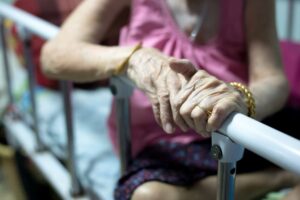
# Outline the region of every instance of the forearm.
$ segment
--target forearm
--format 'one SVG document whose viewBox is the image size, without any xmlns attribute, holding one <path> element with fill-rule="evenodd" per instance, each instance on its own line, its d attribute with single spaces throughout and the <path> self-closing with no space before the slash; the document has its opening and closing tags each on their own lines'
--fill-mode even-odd
<svg viewBox="0 0 300 200">
<path fill-rule="evenodd" d="M 58 79 L 62 79 L 71 80 L 77 82 L 87 82 L 99 80 L 108 78 L 112 76 L 117 66 L 125 60 L 132 51 L 132 47 L 108 47 L 92 44 L 81 42 L 73 42 L 66 44 L 65 42 L 61 43 L 55 40 L 50 42 L 45 45 L 42 52 L 42 56 L 43 70 L 46 75 L 52 78 Z"/>
<path fill-rule="evenodd" d="M 249 68 L 250 77 L 249 84 L 250 89 L 253 93 L 256 100 L 256 111 L 257 113 L 256 118 L 260 120 L 272 114 L 281 109 L 284 105 L 288 95 L 288 85 L 285 77 L 280 55 L 280 51 L 278 43 L 278 39 L 275 22 L 275 5 L 273 0 L 266 0 L 262 1 L 258 0 L 248 0 L 246 3 L 246 23 L 248 52 Z"/>
<path fill-rule="evenodd" d="M 107 47 L 99 45 L 106 37 L 109 33 L 107 28 L 114 26 L 113 22 L 124 8 L 129 6 L 130 1 L 126 0 L 116 1 L 118 0 L 88 0 L 82 2 L 79 6 L 64 23 L 58 35 L 52 40 L 47 42 L 44 46 L 42 50 L 41 58 L 43 70 L 47 76 L 57 79 L 66 79 L 79 82 L 93 81 L 110 77 L 115 69 L 130 53 L 132 48 L 122 47 Z"/>
<path fill-rule="evenodd" d="M 277 75 L 279 76 L 272 76 L 268 78 L 261 79 L 261 80 L 250 83 L 249 87 L 252 92 L 256 102 L 256 113 L 255 118 L 259 120 L 261 120 L 273 114 L 278 111 L 284 106 L 288 96 L 288 85 L 286 80 L 284 76 Z"/>
</svg>

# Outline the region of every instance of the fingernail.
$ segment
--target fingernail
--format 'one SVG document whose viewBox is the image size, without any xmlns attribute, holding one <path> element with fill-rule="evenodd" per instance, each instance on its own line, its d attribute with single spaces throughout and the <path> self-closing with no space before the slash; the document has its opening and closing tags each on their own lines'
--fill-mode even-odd
<svg viewBox="0 0 300 200">
<path fill-rule="evenodd" d="M 169 123 L 168 122 L 165 126 L 165 131 L 169 134 L 173 133 L 174 130 L 171 124 Z"/>
</svg>

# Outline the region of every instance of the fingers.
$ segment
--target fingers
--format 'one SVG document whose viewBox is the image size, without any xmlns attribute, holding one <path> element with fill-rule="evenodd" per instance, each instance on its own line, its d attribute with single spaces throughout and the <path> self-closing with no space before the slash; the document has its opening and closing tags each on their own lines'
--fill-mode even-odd
<svg viewBox="0 0 300 200">
<path fill-rule="evenodd" d="M 188 126 L 180 114 L 179 109 L 182 103 L 185 98 L 183 98 L 179 101 L 176 101 L 176 95 L 181 88 L 197 71 L 193 64 L 187 60 L 175 59 L 176 58 L 170 59 L 156 50 L 151 48 L 144 48 L 132 56 L 128 65 L 127 74 L 131 80 L 135 83 L 137 87 L 146 93 L 152 104 L 153 113 L 156 121 L 167 133 L 171 133 L 175 131 L 175 124 L 184 131 L 188 130 Z M 192 90 L 193 89 L 186 89 L 182 96 L 187 97 Z M 171 80 L 173 83 L 167 83 L 168 77 L 176 77 Z"/>
<path fill-rule="evenodd" d="M 161 126 L 162 126 L 162 124 L 160 116 L 160 108 L 158 98 L 157 98 L 154 96 L 149 96 L 150 101 L 151 101 L 153 113 L 154 115 L 154 117 L 157 123 Z"/>
<path fill-rule="evenodd" d="M 191 115 L 192 112 L 197 105 L 200 105 L 200 102 L 208 96 L 213 96 L 215 92 L 215 90 L 210 89 L 215 87 L 213 86 L 216 85 L 216 80 L 212 78 L 208 78 L 206 73 L 202 71 L 198 71 L 191 79 L 181 90 L 177 95 L 178 107 L 180 107 L 180 113 L 182 117 L 188 126 L 193 129 L 198 130 L 197 132 L 199 132 L 199 127 L 197 124 L 198 128 L 196 127 L 195 120 Z M 198 113 L 196 108 L 194 112 Z"/>
<path fill-rule="evenodd" d="M 195 106 L 195 104 L 189 103 L 191 101 L 185 101 L 185 103 L 181 106 L 179 110 L 180 114 L 184 120 L 186 124 L 188 124 L 189 127 L 193 129 L 195 129 L 195 126 L 194 121 L 191 117 L 191 113 L 193 110 Z"/>
<path fill-rule="evenodd" d="M 151 81 L 145 81 L 148 79 L 143 78 L 144 82 L 139 85 L 143 85 L 143 90 L 150 98 L 155 119 L 159 125 L 163 128 L 165 132 L 169 133 L 173 133 L 175 130 L 175 123 L 182 131 L 188 131 L 188 126 L 185 121 L 182 117 L 179 112 L 179 104 L 174 101 L 176 95 L 181 88 L 187 81 L 187 77 L 191 77 L 196 71 L 193 65 L 189 62 L 185 60 L 181 61 L 181 60 L 174 59 L 167 63 L 162 63 L 157 73 L 148 72 L 153 75 L 150 77 Z M 170 62 L 174 64 L 175 68 L 177 68 L 183 73 L 179 74 L 177 73 L 169 67 L 171 65 Z M 184 96 L 188 96 L 188 93 L 193 90 L 191 89 L 184 91 L 188 92 Z"/>
<path fill-rule="evenodd" d="M 165 132 L 170 134 L 174 132 L 175 130 L 175 126 L 174 128 L 173 121 L 172 112 L 169 99 L 169 94 L 168 90 L 165 89 L 167 88 L 159 88 L 157 92 L 157 94 L 159 105 L 160 119 L 162 127 L 163 128 Z"/>
<path fill-rule="evenodd" d="M 237 106 L 233 103 L 228 101 L 226 102 L 219 101 L 214 107 L 211 115 L 207 122 L 206 131 L 208 132 L 212 132 L 217 130 L 222 124 L 229 115 L 230 114 L 234 111 L 237 110 L 236 107 Z"/>
<path fill-rule="evenodd" d="M 168 77 L 167 84 L 169 89 L 170 95 L 170 104 L 173 118 L 173 122 L 183 131 L 185 132 L 188 130 L 188 126 L 185 122 L 183 118 L 181 116 L 179 112 L 179 108 L 178 104 L 174 101 L 177 94 L 181 88 L 182 84 L 182 81 L 179 76 L 175 73 L 173 75 Z"/>
<path fill-rule="evenodd" d="M 189 98 L 191 94 L 194 90 L 194 87 L 186 87 L 182 89 L 181 90 L 175 97 L 172 103 L 173 110 L 176 110 L 177 114 L 181 114 L 180 115 L 186 125 L 187 124 L 190 128 L 194 128 L 194 124 L 192 119 L 190 118 L 190 114 L 194 105 L 190 104 L 192 103 L 187 103 L 187 99 Z"/>
<path fill-rule="evenodd" d="M 177 97 L 183 97 L 184 101 L 181 105 L 180 109 L 180 113 L 182 117 L 188 126 L 193 129 L 198 133 L 205 137 L 209 136 L 211 132 L 215 131 L 221 126 L 224 121 L 231 113 L 235 111 L 243 113 L 247 113 L 247 107 L 240 93 L 227 86 L 224 82 L 220 81 L 215 78 L 211 78 L 206 76 L 195 74 L 187 84 L 182 88 Z M 184 91 L 184 89 L 188 89 L 192 87 L 192 91 Z M 202 76 L 202 81 L 198 78 Z M 193 80 L 196 75 L 197 77 Z"/>
<path fill-rule="evenodd" d="M 204 137 L 209 137 L 210 134 L 206 131 L 205 126 L 206 128 L 207 121 L 209 117 L 204 109 L 199 106 L 196 106 L 191 113 L 191 118 L 192 118 L 195 125 L 195 131 L 200 134 Z"/>
<path fill-rule="evenodd" d="M 211 132 L 215 131 L 220 127 L 222 123 L 233 111 L 237 111 L 239 106 L 234 102 L 230 100 L 230 96 L 229 98 L 224 100 L 221 96 L 223 96 L 225 95 L 220 95 L 220 96 L 210 97 L 208 97 L 200 103 L 200 105 L 195 106 L 192 111 L 190 116 L 193 120 L 196 132 L 205 137 L 206 137 L 210 136 Z"/>
<path fill-rule="evenodd" d="M 222 124 L 225 120 L 232 112 L 247 113 L 247 108 L 246 104 L 243 100 L 242 96 L 237 92 L 236 91 L 232 91 L 224 94 L 222 98 L 217 102 L 213 108 L 211 117 L 209 119 L 207 125 L 207 131 L 210 132 L 217 130 Z"/>
<path fill-rule="evenodd" d="M 143 67 L 142 73 L 136 73 L 137 84 L 138 82 L 140 87 L 150 98 L 155 119 L 160 126 L 168 133 L 173 133 L 176 125 L 185 131 L 191 128 L 203 136 L 208 137 L 211 132 L 219 128 L 227 116 L 232 112 L 245 110 L 245 104 L 241 98 L 239 99 L 233 96 L 240 93 L 233 93 L 225 83 L 208 74 L 202 70 L 197 71 L 193 64 L 187 60 L 175 59 L 165 60 L 161 62 L 156 61 L 162 59 L 155 59 L 151 58 L 147 63 L 152 66 L 157 66 L 154 71 L 145 70 L 145 67 Z M 208 111 L 212 111 L 211 117 Z M 136 70 L 141 70 L 138 68 L 133 68 Z"/>
<path fill-rule="evenodd" d="M 179 60 L 173 59 L 177 61 L 172 62 L 176 68 L 180 69 L 180 65 L 183 70 L 181 70 L 182 74 L 178 74 L 172 70 L 166 70 L 165 71 L 166 67 L 162 68 L 165 69 L 160 73 L 161 75 L 155 82 L 156 93 L 156 97 L 152 98 L 152 104 L 154 115 L 156 120 L 167 133 L 173 133 L 175 130 L 175 123 L 183 132 L 187 131 L 189 127 L 186 122 L 188 119 L 191 127 L 193 123 L 193 121 L 187 118 L 185 120 L 180 113 L 180 108 L 185 99 L 193 90 L 193 88 L 186 88 L 181 94 L 181 98 L 176 98 L 176 96 L 183 86 L 188 80 L 184 77 L 189 77 L 193 75 L 196 71 L 194 67 L 189 61 L 183 60 Z M 180 101 L 177 100 L 180 99 Z"/>
</svg>

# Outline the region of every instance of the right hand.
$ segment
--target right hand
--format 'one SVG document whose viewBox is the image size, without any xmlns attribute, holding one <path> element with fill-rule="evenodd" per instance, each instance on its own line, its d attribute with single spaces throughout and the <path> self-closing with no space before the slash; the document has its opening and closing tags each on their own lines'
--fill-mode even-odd
<svg viewBox="0 0 300 200">
<path fill-rule="evenodd" d="M 178 110 L 171 106 L 171 101 L 179 91 L 185 84 L 197 71 L 193 64 L 189 61 L 184 59 L 178 59 L 167 56 L 152 48 L 142 48 L 134 53 L 128 61 L 127 75 L 136 85 L 140 89 L 147 95 L 151 102 L 155 119 L 159 125 L 163 128 L 165 132 L 170 133 L 175 132 L 175 122 L 183 131 L 187 131 L 189 127 L 182 118 Z M 181 73 L 178 73 L 172 69 L 174 67 L 182 67 Z"/>
</svg>

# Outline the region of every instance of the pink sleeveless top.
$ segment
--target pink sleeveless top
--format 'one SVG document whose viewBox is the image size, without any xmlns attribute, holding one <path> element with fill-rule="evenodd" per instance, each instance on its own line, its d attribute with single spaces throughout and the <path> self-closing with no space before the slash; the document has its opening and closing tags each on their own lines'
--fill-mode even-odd
<svg viewBox="0 0 300 200">
<path fill-rule="evenodd" d="M 192 42 L 189 39 L 178 27 L 166 3 L 166 0 L 132 0 L 132 8 L 130 22 L 127 26 L 122 29 L 120 37 L 120 45 L 134 45 L 140 42 L 146 47 L 154 47 L 171 56 L 188 59 L 200 68 L 205 70 L 211 74 L 227 82 L 231 81 L 248 82 L 248 68 L 246 60 L 246 51 L 244 27 L 244 1 L 240 0 L 221 0 L 220 11 L 220 21 L 218 34 L 214 39 L 204 45 L 199 45 Z M 183 143 L 188 143 L 204 139 L 192 131 L 182 134 L 178 128 L 174 134 L 169 135 L 164 132 L 162 128 L 157 125 L 153 116 L 151 104 L 145 95 L 140 90 L 135 90 L 131 98 L 131 125 L 132 147 L 132 155 L 135 156 L 144 148 L 161 140 L 165 140 Z M 109 122 L 109 128 L 110 136 L 116 151 L 118 150 L 115 120 L 115 107 L 113 104 Z"/>
</svg>

